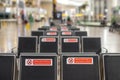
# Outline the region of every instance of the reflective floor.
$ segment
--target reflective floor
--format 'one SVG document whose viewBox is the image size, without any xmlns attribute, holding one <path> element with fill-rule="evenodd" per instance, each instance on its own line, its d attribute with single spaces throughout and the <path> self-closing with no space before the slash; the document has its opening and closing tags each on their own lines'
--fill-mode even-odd
<svg viewBox="0 0 120 80">
<path fill-rule="evenodd" d="M 111 53 L 119 53 L 120 51 L 120 47 L 119 49 L 120 45 L 120 33 L 117 31 L 111 32 L 109 31 L 109 27 L 85 27 L 84 30 L 86 30 L 88 32 L 88 36 L 93 37 L 101 37 L 101 40 L 102 48 L 104 48 L 108 49 L 108 52 Z"/>
<path fill-rule="evenodd" d="M 16 24 L 16 22 L 3 22 L 1 23 L 0 34 L 0 53 L 3 53 L 1 52 L 7 53 L 11 52 L 11 49 L 14 48 L 16 49 L 13 51 L 17 52 L 17 46 L 18 40 L 18 36 L 30 36 L 30 31 L 33 30 L 37 30 L 37 28 L 42 26 L 44 24 L 39 22 L 38 23 L 34 23 L 32 27 L 25 27 L 25 26 L 20 24 Z M 107 48 L 108 50 L 108 52 L 113 53 L 119 53 L 120 51 L 120 33 L 118 32 L 109 32 L 109 27 L 88 27 L 76 26 L 78 27 L 82 30 L 80 31 L 86 31 L 88 32 L 88 36 L 95 37 L 101 37 L 102 47 Z"/>
</svg>

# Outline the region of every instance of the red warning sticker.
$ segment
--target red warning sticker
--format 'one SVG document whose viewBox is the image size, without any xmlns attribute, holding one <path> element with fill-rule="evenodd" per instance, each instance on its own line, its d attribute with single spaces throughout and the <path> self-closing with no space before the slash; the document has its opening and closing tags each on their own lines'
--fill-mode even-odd
<svg viewBox="0 0 120 80">
<path fill-rule="evenodd" d="M 25 66 L 52 66 L 52 59 L 25 59 Z"/>
<path fill-rule="evenodd" d="M 57 35 L 57 32 L 47 32 L 47 35 Z"/>
<path fill-rule="evenodd" d="M 90 64 L 89 65 L 93 64 L 93 58 L 91 57 L 70 57 L 68 58 L 67 59 L 67 64 L 84 64 L 82 65 L 86 64 Z"/>
<path fill-rule="evenodd" d="M 50 28 L 51 31 L 57 31 L 57 28 L 53 27 L 54 28 Z"/>
<path fill-rule="evenodd" d="M 69 29 L 65 26 L 61 27 L 61 29 L 65 28 Z"/>
<path fill-rule="evenodd" d="M 42 42 L 56 42 L 56 39 L 54 38 L 42 38 Z"/>
<path fill-rule="evenodd" d="M 68 31 L 68 28 L 62 28 L 61 31 Z"/>
<path fill-rule="evenodd" d="M 75 38 L 71 39 L 73 38 L 69 39 L 64 39 L 64 43 L 77 43 L 78 41 L 78 39 L 73 39 Z"/>
<path fill-rule="evenodd" d="M 62 32 L 62 35 L 72 35 L 72 32 Z"/>
</svg>

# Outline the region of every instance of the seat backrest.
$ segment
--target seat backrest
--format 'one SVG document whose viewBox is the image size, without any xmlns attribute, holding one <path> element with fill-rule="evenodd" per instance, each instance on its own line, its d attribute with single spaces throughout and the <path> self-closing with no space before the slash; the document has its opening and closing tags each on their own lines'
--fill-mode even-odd
<svg viewBox="0 0 120 80">
<path fill-rule="evenodd" d="M 38 44 L 39 42 L 39 38 L 40 36 L 44 36 L 45 31 L 41 30 L 37 31 L 31 31 L 31 36 L 36 36 L 37 38 Z"/>
<path fill-rule="evenodd" d="M 60 31 L 60 36 L 73 36 L 73 32 L 71 31 Z"/>
<path fill-rule="evenodd" d="M 72 28 L 69 30 L 76 31 L 80 31 L 80 28 L 74 28 L 76 27 Z"/>
<path fill-rule="evenodd" d="M 40 43 L 39 46 L 39 53 L 42 53 L 40 52 L 45 53 L 58 53 L 58 37 L 56 36 L 42 36 L 44 37 L 40 37 L 39 42 Z"/>
<path fill-rule="evenodd" d="M 63 36 L 60 38 L 61 48 L 61 52 L 79 52 L 80 50 L 80 38 L 76 36 Z"/>
<path fill-rule="evenodd" d="M 46 31 L 44 35 L 45 36 L 59 36 L 59 32 L 57 31 Z"/>
<path fill-rule="evenodd" d="M 95 55 L 91 53 L 93 55 L 85 54 L 75 54 L 74 52 L 71 54 L 63 54 L 61 64 L 62 64 L 61 67 L 61 72 L 62 72 L 61 74 L 62 80 L 102 80 L 100 79 L 100 75 L 99 56 L 97 55 Z"/>
<path fill-rule="evenodd" d="M 19 57 L 20 53 L 25 52 L 37 52 L 37 37 L 36 37 L 30 36 L 32 37 L 19 37 L 18 40 L 18 55 Z"/>
<path fill-rule="evenodd" d="M 52 27 L 48 30 L 53 31 L 58 31 L 57 27 Z"/>
<path fill-rule="evenodd" d="M 38 30 L 44 30 L 44 31 L 48 30 L 48 28 L 42 27 L 43 28 L 38 28 Z"/>
<path fill-rule="evenodd" d="M 119 77 L 120 73 L 120 62 L 119 64 L 120 60 L 120 53 L 106 53 L 105 55 L 104 53 L 102 57 L 103 61 L 102 59 L 103 63 L 103 68 L 104 80 L 120 80 L 120 75 Z"/>
<path fill-rule="evenodd" d="M 63 53 L 61 64 L 62 64 L 61 67 L 62 67 L 61 72 L 62 72 L 61 75 L 62 80 L 101 80 L 99 64 L 99 57 L 98 55 L 90 54 L 92 55 L 86 54 L 75 54 L 74 52 L 71 54 L 65 54 Z"/>
<path fill-rule="evenodd" d="M 79 37 L 86 36 L 87 36 L 87 31 L 75 31 L 74 34 L 76 36 L 81 36 Z"/>
<path fill-rule="evenodd" d="M 16 70 L 15 67 L 15 62 L 16 58 L 15 54 L 9 53 L 0 53 L 0 80 L 15 80 L 15 75 L 16 77 L 15 73 L 16 75 L 15 70 Z"/>
<path fill-rule="evenodd" d="M 82 37 L 82 52 L 96 52 L 98 55 L 101 51 L 101 38 L 99 37 Z"/>
<path fill-rule="evenodd" d="M 37 37 L 42 36 L 44 35 L 44 31 L 42 30 L 38 30 L 40 31 L 31 31 L 31 36 L 39 36 Z"/>
<path fill-rule="evenodd" d="M 49 54 L 45 54 L 39 53 L 41 54 L 36 53 L 38 54 L 33 53 L 29 54 L 27 53 L 25 54 L 24 52 L 24 54 L 20 56 L 20 73 L 19 80 L 34 80 L 32 79 L 37 80 L 57 80 L 57 55 L 55 54 L 51 54 L 53 53 Z"/>
<path fill-rule="evenodd" d="M 60 31 L 69 31 L 69 28 L 65 26 L 63 27 L 61 27 Z"/>
</svg>

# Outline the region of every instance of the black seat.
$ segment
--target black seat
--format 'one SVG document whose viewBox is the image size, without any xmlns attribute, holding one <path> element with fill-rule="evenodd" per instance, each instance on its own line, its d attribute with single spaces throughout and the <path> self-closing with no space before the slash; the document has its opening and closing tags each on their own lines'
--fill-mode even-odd
<svg viewBox="0 0 120 80">
<path fill-rule="evenodd" d="M 73 34 L 74 36 L 73 31 L 60 31 L 60 36 L 73 36 Z"/>
<path fill-rule="evenodd" d="M 44 36 L 59 36 L 59 32 L 57 31 L 46 31 L 44 34 Z"/>
<path fill-rule="evenodd" d="M 100 70 L 99 61 L 99 56 L 97 54 L 93 54 L 89 55 L 90 54 L 86 54 L 82 53 L 84 54 L 79 53 L 81 54 L 76 54 L 73 52 L 71 53 L 66 53 L 68 54 L 64 53 L 61 54 L 64 54 L 60 57 L 62 57 L 61 66 L 62 67 L 61 72 L 63 73 L 61 73 L 62 75 L 61 76 L 63 80 L 101 80 L 100 72 L 99 68 Z"/>
<path fill-rule="evenodd" d="M 76 36 L 81 36 L 79 37 L 86 36 L 87 36 L 87 31 L 75 31 L 74 34 Z"/>
<path fill-rule="evenodd" d="M 31 36 L 36 36 L 37 37 L 38 45 L 39 43 L 39 38 L 40 36 L 44 36 L 44 31 L 42 30 L 38 30 L 40 31 L 31 31 Z"/>
<path fill-rule="evenodd" d="M 37 37 L 19 37 L 18 40 L 18 55 L 19 57 L 20 53 L 27 52 L 37 52 Z"/>
<path fill-rule="evenodd" d="M 16 61 L 15 63 L 16 59 L 16 58 L 15 54 L 9 53 L 0 53 L 0 80 L 15 80 L 16 78 L 15 77 L 17 76 L 15 72 L 17 71 L 16 66 Z"/>
<path fill-rule="evenodd" d="M 82 51 L 85 52 L 96 52 L 96 54 L 100 54 L 101 50 L 101 38 L 99 37 L 82 37 Z"/>
<path fill-rule="evenodd" d="M 63 36 L 60 38 L 61 44 L 61 52 L 79 52 L 80 50 L 80 38 L 76 36 Z"/>
<path fill-rule="evenodd" d="M 120 63 L 119 65 L 120 59 L 120 53 L 106 53 L 102 55 L 102 60 L 103 66 L 102 64 L 103 67 L 103 69 L 102 72 L 103 70 L 104 80 L 120 80 L 120 75 L 119 77 L 120 73 Z"/>
<path fill-rule="evenodd" d="M 19 80 L 34 80 L 32 79 L 37 80 L 57 80 L 57 55 L 53 53 L 49 54 L 39 53 L 41 54 L 30 53 L 32 54 L 25 53 L 27 54 L 22 54 L 20 58 L 20 73 Z"/>
<path fill-rule="evenodd" d="M 41 38 L 40 36 L 39 43 L 40 43 L 39 46 L 39 53 L 58 53 L 58 37 L 56 36 L 42 36 Z"/>
</svg>

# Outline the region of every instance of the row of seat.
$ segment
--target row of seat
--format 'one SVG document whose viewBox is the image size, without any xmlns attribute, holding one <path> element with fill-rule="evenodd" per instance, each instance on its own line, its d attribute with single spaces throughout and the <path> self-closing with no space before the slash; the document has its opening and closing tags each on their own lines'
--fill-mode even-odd
<svg viewBox="0 0 120 80">
<path fill-rule="evenodd" d="M 70 29 L 66 27 L 62 27 L 59 29 L 56 27 L 52 27 L 50 28 L 39 28 L 38 31 L 32 31 L 31 33 L 31 37 L 19 37 L 18 42 L 18 55 L 19 57 L 20 53 L 25 52 L 36 52 L 40 53 L 38 52 L 49 53 L 56 53 L 58 54 L 62 52 L 93 52 L 100 53 L 101 49 L 101 41 L 100 37 L 87 37 L 87 32 L 85 31 L 79 31 L 79 28 L 74 28 Z M 36 37 L 33 37 L 34 36 Z"/>
<path fill-rule="evenodd" d="M 78 28 L 74 27 L 70 28 L 66 26 L 55 26 L 49 27 L 43 26 L 40 28 L 38 28 L 38 30 L 42 30 L 47 31 L 45 30 L 56 31 L 68 31 L 70 30 L 75 31 L 73 30 L 77 31 L 76 30 L 80 31 L 80 28 Z"/>
<path fill-rule="evenodd" d="M 21 54 L 19 63 L 20 71 L 21 72 L 17 73 L 18 69 L 16 66 L 16 58 L 15 54 L 9 53 L 0 53 L 0 64 L 1 62 L 0 69 L 0 80 L 116 80 L 120 80 L 120 59 L 120 54 L 111 53 L 107 53 L 100 55 L 90 53 L 92 54 L 90 54 L 84 53 L 84 54 L 72 52 L 73 53 L 64 53 L 61 55 L 60 56 L 60 63 L 62 64 L 58 65 L 57 64 L 58 60 L 58 56 L 56 54 L 52 53 L 53 54 L 33 53 L 27 53 Z M 58 72 L 58 66 L 60 66 L 60 72 Z M 60 79 L 58 77 L 59 73 L 60 75 Z M 16 77 L 17 75 L 18 77 L 18 78 Z"/>
<path fill-rule="evenodd" d="M 101 49 L 101 41 L 99 37 L 84 37 L 80 38 L 77 36 L 63 36 L 59 38 L 60 37 L 54 36 L 41 36 L 39 39 L 39 43 L 38 45 L 37 37 L 32 37 L 32 36 L 30 37 L 19 37 L 18 46 L 18 52 L 19 54 L 17 55 L 20 55 L 20 53 L 25 52 L 36 52 L 41 53 L 39 52 L 46 53 L 55 53 L 60 54 L 62 52 L 96 52 L 97 54 L 100 53 Z"/>
<path fill-rule="evenodd" d="M 31 36 L 77 36 L 82 37 L 83 36 L 87 36 L 87 31 L 52 31 L 48 30 L 48 31 L 39 30 L 37 31 L 33 31 L 31 32 Z"/>
</svg>

